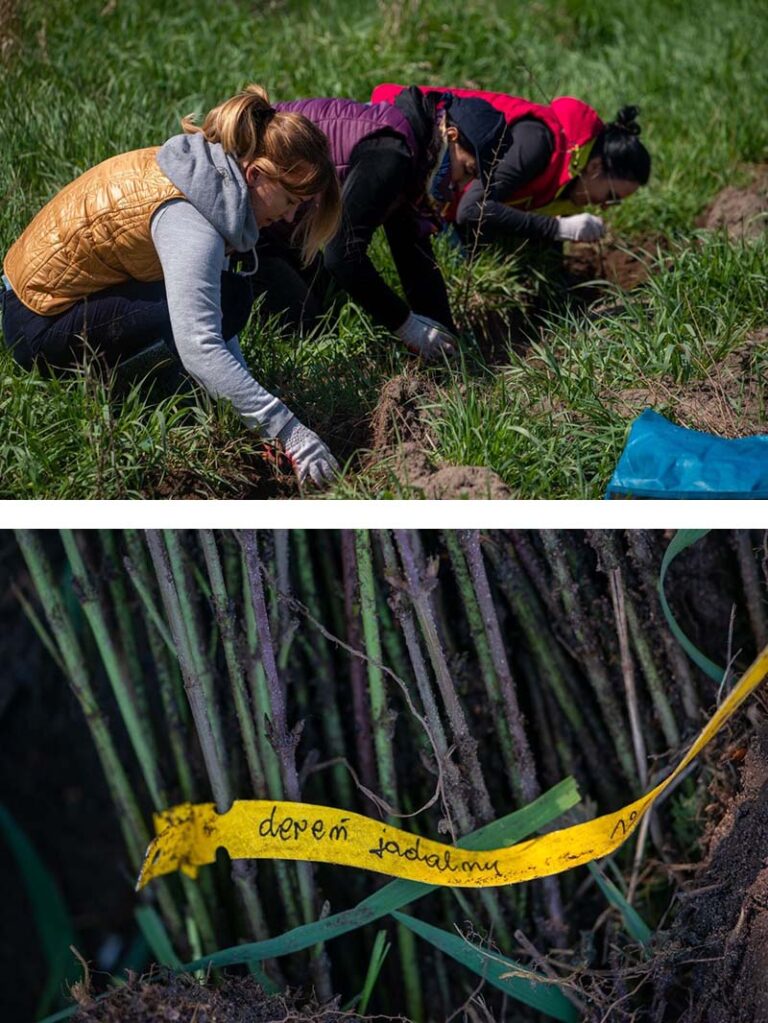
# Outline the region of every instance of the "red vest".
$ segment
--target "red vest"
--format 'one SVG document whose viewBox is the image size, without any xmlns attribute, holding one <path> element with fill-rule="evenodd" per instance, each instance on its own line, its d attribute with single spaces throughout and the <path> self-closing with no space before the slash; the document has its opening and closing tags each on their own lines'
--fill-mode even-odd
<svg viewBox="0 0 768 1023">
<path fill-rule="evenodd" d="M 506 204 L 531 209 L 544 207 L 554 200 L 564 186 L 583 169 L 585 145 L 590 147 L 604 126 L 595 110 L 580 100 L 570 97 L 559 97 L 546 106 L 502 93 L 456 88 L 445 89 L 437 87 L 419 86 L 424 93 L 436 92 L 483 99 L 503 113 L 508 124 L 513 124 L 523 118 L 535 118 L 543 122 L 553 134 L 554 146 L 550 162 L 544 171 L 504 200 Z M 371 103 L 384 102 L 394 103 L 395 97 L 407 87 L 387 82 L 377 86 L 372 93 Z"/>
</svg>

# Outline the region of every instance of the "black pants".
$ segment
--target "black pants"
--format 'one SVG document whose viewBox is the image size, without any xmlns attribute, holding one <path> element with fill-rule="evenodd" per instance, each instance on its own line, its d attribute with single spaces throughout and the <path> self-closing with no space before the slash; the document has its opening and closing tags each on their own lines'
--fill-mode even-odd
<svg viewBox="0 0 768 1023">
<path fill-rule="evenodd" d="M 152 348 L 179 363 L 170 322 L 164 282 L 128 281 L 95 293 L 80 301 L 67 311 L 51 316 L 42 316 L 30 310 L 11 292 L 5 292 L 3 306 L 3 330 L 5 343 L 18 363 L 27 370 L 36 364 L 50 370 L 71 368 L 80 362 L 87 352 L 92 352 L 110 369 Z M 240 332 L 247 324 L 253 302 L 253 292 L 250 279 L 226 270 L 221 277 L 222 309 L 222 336 L 227 339 Z"/>
<path fill-rule="evenodd" d="M 256 274 L 251 278 L 256 298 L 260 298 L 259 313 L 263 318 L 276 316 L 281 325 L 300 332 L 311 331 L 325 312 L 331 307 L 337 289 L 319 254 L 308 266 L 302 266 L 300 250 L 291 243 L 291 232 L 285 224 L 277 223 L 264 231 L 257 247 L 258 267 Z"/>
</svg>

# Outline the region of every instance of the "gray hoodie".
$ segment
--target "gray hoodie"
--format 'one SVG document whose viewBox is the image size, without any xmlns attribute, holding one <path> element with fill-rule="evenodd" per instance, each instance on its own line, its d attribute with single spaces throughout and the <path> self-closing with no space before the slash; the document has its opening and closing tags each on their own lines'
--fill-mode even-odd
<svg viewBox="0 0 768 1023">
<path fill-rule="evenodd" d="M 257 383 L 248 370 L 236 338 L 224 339 L 221 332 L 221 274 L 228 266 L 227 248 L 242 252 L 253 248 L 260 235 L 244 178 L 236 160 L 218 144 L 210 144 L 199 134 L 173 136 L 162 146 L 156 158 L 160 169 L 186 197 L 165 203 L 154 213 L 151 224 L 152 239 L 162 266 L 174 342 L 184 368 L 213 396 L 229 399 L 248 426 L 257 428 L 264 437 L 275 437 L 293 416 L 286 406 Z"/>
</svg>

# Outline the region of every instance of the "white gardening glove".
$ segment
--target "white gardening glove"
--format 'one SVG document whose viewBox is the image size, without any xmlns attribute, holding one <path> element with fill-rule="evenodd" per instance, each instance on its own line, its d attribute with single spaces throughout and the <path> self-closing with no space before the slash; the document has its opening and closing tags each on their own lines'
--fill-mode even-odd
<svg viewBox="0 0 768 1023">
<path fill-rule="evenodd" d="M 446 328 L 430 318 L 411 312 L 405 322 L 394 332 L 402 340 L 410 352 L 420 356 L 427 361 L 432 360 L 442 355 L 453 356 L 456 352 L 456 337 Z"/>
<path fill-rule="evenodd" d="M 309 477 L 316 486 L 321 487 L 328 485 L 339 471 L 338 464 L 321 438 L 293 416 L 277 435 L 277 439 L 281 441 L 301 484 Z"/>
<path fill-rule="evenodd" d="M 558 228 L 557 239 L 584 242 L 592 242 L 601 238 L 604 233 L 605 227 L 601 218 L 590 213 L 581 213 L 569 216 L 558 217 Z"/>
</svg>

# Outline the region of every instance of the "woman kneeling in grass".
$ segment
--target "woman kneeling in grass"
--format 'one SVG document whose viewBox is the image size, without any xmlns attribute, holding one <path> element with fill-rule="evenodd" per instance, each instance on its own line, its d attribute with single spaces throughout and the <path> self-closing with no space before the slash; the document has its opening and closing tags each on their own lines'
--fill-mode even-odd
<svg viewBox="0 0 768 1023">
<path fill-rule="evenodd" d="M 651 165 L 650 154 L 639 139 L 638 108 L 627 105 L 619 111 L 615 121 L 605 124 L 591 106 L 573 97 L 559 97 L 546 106 L 519 97 L 487 91 L 426 87 L 423 91 L 484 99 L 502 113 L 508 127 L 508 144 L 496 166 L 489 188 L 474 180 L 443 212 L 443 220 L 455 223 L 464 240 L 496 243 L 524 239 L 546 242 L 561 241 L 597 241 L 604 233 L 603 219 L 581 210 L 590 205 L 603 208 L 616 204 L 648 182 Z M 406 87 L 389 83 L 375 87 L 371 102 L 397 103 Z"/>
<path fill-rule="evenodd" d="M 89 349 L 109 366 L 117 366 L 162 338 L 171 356 L 213 396 L 229 399 L 248 426 L 258 429 L 263 437 L 281 441 L 302 483 L 307 477 L 320 485 L 330 480 L 338 467 L 324 443 L 250 375 L 236 337 L 248 322 L 254 297 L 250 276 L 230 270 L 230 256 L 254 250 L 262 228 L 279 220 L 291 222 L 300 203 L 309 209 L 297 229 L 297 244 L 303 260 L 310 261 L 339 225 L 339 185 L 324 134 L 301 114 L 276 112 L 262 87 L 252 85 L 210 111 L 200 128 L 189 117 L 181 121 L 185 134 L 172 137 L 164 145 L 117 155 L 86 172 L 65 188 L 42 209 L 11 248 L 4 261 L 3 332 L 16 361 L 27 369 L 38 363 L 54 369 L 73 367 Z"/>
<path fill-rule="evenodd" d="M 279 225 L 263 234 L 257 278 L 266 295 L 263 311 L 282 314 L 285 322 L 310 328 L 323 311 L 330 284 L 342 289 L 378 323 L 396 335 L 411 352 L 427 359 L 452 354 L 457 340 L 446 285 L 432 251 L 431 237 L 439 227 L 430 198 L 434 194 L 442 205 L 452 189 L 476 178 L 486 179 L 505 134 L 504 116 L 482 100 L 427 95 L 416 88 L 404 90 L 396 105 L 363 103 L 341 98 L 315 98 L 276 104 L 279 110 L 300 112 L 328 135 L 332 157 L 342 182 L 342 214 L 340 228 L 314 266 L 301 268 L 295 247 Z M 401 298 L 385 282 L 372 263 L 368 252 L 374 233 L 382 225 L 406 298 Z"/>
</svg>

